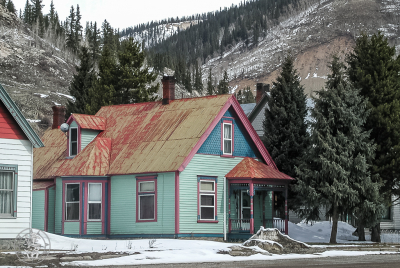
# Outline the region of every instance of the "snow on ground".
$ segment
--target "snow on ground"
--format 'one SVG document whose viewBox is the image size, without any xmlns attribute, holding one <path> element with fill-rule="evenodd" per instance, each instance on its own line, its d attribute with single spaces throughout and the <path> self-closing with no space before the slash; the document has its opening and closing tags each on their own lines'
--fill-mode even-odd
<svg viewBox="0 0 400 268">
<path fill-rule="evenodd" d="M 33 95 L 39 95 L 40 98 L 45 98 L 49 97 L 49 95 L 38 93 L 33 93 Z"/>
<path fill-rule="evenodd" d="M 68 98 L 74 101 L 75 101 L 75 97 L 74 97 L 70 95 L 65 94 L 57 92 L 54 93 L 54 94 Z"/>
<path fill-rule="evenodd" d="M 274 254 L 271 256 L 260 254 L 244 257 L 233 257 L 227 254 L 218 254 L 219 251 L 227 251 L 230 246 L 235 245 L 234 243 L 228 243 L 199 240 L 165 239 L 156 239 L 151 247 L 152 239 L 120 240 L 101 240 L 79 239 L 65 237 L 47 233 L 51 243 L 51 249 L 54 251 L 62 250 L 68 253 L 74 254 L 88 252 L 99 252 L 101 253 L 114 252 L 126 253 L 130 255 L 110 259 L 87 261 L 76 261 L 62 263 L 65 265 L 105 266 L 120 265 L 136 265 L 170 263 L 222 262 L 236 261 L 265 260 L 311 258 L 343 256 L 356 256 L 372 254 L 390 253 L 379 251 L 343 251 L 337 250 L 327 251 L 323 253 L 309 254 L 284 254 L 280 255 Z M 317 222 L 312 225 L 304 223 L 297 224 L 289 223 L 289 234 L 293 239 L 304 242 L 315 242 L 326 243 L 329 241 L 331 226 L 331 222 Z M 351 234 L 355 229 L 351 226 L 343 222 L 339 222 L 338 229 L 338 242 L 350 242 L 347 240 L 357 240 Z M 312 247 L 327 247 L 324 245 L 315 245 Z"/>
</svg>

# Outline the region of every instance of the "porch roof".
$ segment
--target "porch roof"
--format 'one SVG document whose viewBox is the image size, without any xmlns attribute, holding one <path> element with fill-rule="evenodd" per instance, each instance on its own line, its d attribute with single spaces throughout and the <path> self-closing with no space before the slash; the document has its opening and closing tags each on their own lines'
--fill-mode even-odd
<svg viewBox="0 0 400 268">
<path fill-rule="evenodd" d="M 294 180 L 293 178 L 283 173 L 272 167 L 262 163 L 254 159 L 249 157 L 245 157 L 242 161 L 233 168 L 225 177 L 228 179 L 240 178 L 257 179 L 269 179 L 290 180 Z"/>
</svg>

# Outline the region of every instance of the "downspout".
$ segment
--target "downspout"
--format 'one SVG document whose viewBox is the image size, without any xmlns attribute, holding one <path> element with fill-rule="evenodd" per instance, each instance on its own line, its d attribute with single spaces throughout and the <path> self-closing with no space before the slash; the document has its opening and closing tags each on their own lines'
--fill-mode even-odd
<svg viewBox="0 0 400 268">
<path fill-rule="evenodd" d="M 226 226 L 226 177 L 224 177 L 223 194 L 224 192 L 223 198 L 224 202 L 223 200 L 224 213 L 223 216 L 224 214 L 223 221 L 223 227 L 224 241 L 228 240 L 227 239 Z"/>
</svg>

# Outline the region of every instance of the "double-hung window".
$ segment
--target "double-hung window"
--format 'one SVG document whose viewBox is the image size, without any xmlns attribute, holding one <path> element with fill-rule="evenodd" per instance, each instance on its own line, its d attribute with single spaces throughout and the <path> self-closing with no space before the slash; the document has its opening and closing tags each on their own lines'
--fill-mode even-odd
<svg viewBox="0 0 400 268">
<path fill-rule="evenodd" d="M 92 221 L 101 220 L 102 210 L 102 184 L 100 183 L 89 183 L 88 186 L 88 220 L 94 220 Z"/>
<path fill-rule="evenodd" d="M 198 204 L 199 208 L 198 209 L 199 213 L 198 218 L 199 221 L 216 221 L 217 219 L 216 214 L 217 216 L 216 203 L 216 189 L 217 185 L 216 182 L 216 178 L 208 179 L 203 177 L 199 179 L 198 188 L 199 195 L 198 198 Z"/>
<path fill-rule="evenodd" d="M 78 151 L 78 128 L 70 128 L 70 135 L 69 139 L 70 151 L 70 156 L 74 156 L 77 155 Z"/>
<path fill-rule="evenodd" d="M 79 220 L 80 194 L 80 184 L 66 184 L 65 195 L 65 220 L 68 221 L 77 221 Z"/>
<path fill-rule="evenodd" d="M 15 196 L 16 198 L 15 191 L 15 181 L 14 172 L 12 171 L 6 171 L 0 170 L 0 217 L 12 217 L 16 215 L 14 215 L 15 201 L 16 203 Z"/>
<path fill-rule="evenodd" d="M 226 155 L 232 155 L 233 147 L 233 128 L 232 123 L 228 121 L 224 121 L 223 126 L 223 142 L 222 140 L 223 154 Z"/>
<path fill-rule="evenodd" d="M 156 179 L 146 180 L 148 179 L 137 179 L 137 221 L 157 221 L 157 212 L 156 208 L 157 204 L 157 194 L 156 196 L 157 188 L 157 183 Z"/>
</svg>

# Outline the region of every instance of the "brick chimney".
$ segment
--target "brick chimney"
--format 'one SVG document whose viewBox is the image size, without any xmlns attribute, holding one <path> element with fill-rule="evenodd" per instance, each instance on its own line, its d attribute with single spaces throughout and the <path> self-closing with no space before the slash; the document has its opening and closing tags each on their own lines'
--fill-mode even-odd
<svg viewBox="0 0 400 268">
<path fill-rule="evenodd" d="M 257 83 L 256 88 L 256 104 L 259 104 L 262 98 L 265 93 L 265 88 L 263 83 Z"/>
<path fill-rule="evenodd" d="M 65 116 L 66 108 L 63 106 L 52 106 L 53 114 L 53 120 L 52 129 L 56 129 L 60 127 L 61 124 L 65 122 Z"/>
<path fill-rule="evenodd" d="M 163 76 L 162 82 L 163 86 L 163 95 L 162 104 L 165 105 L 170 103 L 170 101 L 175 99 L 175 80 L 174 76 Z"/>
</svg>

